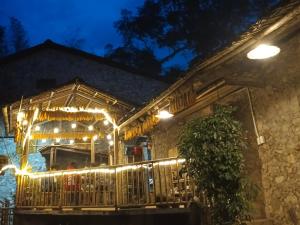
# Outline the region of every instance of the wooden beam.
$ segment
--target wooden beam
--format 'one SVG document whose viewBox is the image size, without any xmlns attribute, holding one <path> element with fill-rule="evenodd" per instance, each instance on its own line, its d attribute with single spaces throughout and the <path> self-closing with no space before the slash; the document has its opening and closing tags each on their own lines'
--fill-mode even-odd
<svg viewBox="0 0 300 225">
<path fill-rule="evenodd" d="M 50 108 L 52 98 L 54 94 L 53 90 L 50 95 L 50 97 L 47 105 L 47 109 Z"/>
<path fill-rule="evenodd" d="M 86 109 L 87 109 L 91 103 L 92 101 L 90 99 L 85 108 Z M 97 95 L 97 91 L 93 96 L 94 99 Z"/>
<path fill-rule="evenodd" d="M 20 163 L 20 168 L 23 169 L 26 167 L 28 161 L 29 147 L 29 139 L 27 138 L 26 142 L 23 149 L 22 150 L 21 158 Z"/>
<path fill-rule="evenodd" d="M 74 85 L 73 86 L 71 90 L 72 92 L 68 97 L 65 102 L 64 106 L 67 107 L 68 107 L 74 98 L 76 91 L 79 89 L 80 85 L 76 84 Z"/>
</svg>

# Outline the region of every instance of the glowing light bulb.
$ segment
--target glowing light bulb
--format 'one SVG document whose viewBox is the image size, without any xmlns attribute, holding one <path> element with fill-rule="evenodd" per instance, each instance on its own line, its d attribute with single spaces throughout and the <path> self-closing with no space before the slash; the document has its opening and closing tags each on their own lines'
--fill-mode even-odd
<svg viewBox="0 0 300 225">
<path fill-rule="evenodd" d="M 76 123 L 72 123 L 71 126 L 72 129 L 74 129 L 78 126 L 77 125 Z"/>
<path fill-rule="evenodd" d="M 88 137 L 86 137 L 86 136 L 82 138 L 84 140 L 82 141 L 87 141 Z"/>
<path fill-rule="evenodd" d="M 165 110 L 163 110 L 161 111 L 155 116 L 161 119 L 167 119 L 173 117 L 174 115 L 169 112 Z"/>
<path fill-rule="evenodd" d="M 104 120 L 103 123 L 106 127 L 109 123 L 109 121 L 108 120 Z"/>
<path fill-rule="evenodd" d="M 88 128 L 89 131 L 93 131 L 94 129 L 93 125 L 89 125 Z"/>
<path fill-rule="evenodd" d="M 98 135 L 94 135 L 93 138 L 94 141 L 98 139 Z"/>
<path fill-rule="evenodd" d="M 23 120 L 22 125 L 24 126 L 28 125 L 28 121 L 27 120 Z"/>
<path fill-rule="evenodd" d="M 111 139 L 111 141 L 109 141 L 109 145 L 112 146 L 114 145 L 114 143 Z"/>
<path fill-rule="evenodd" d="M 105 137 L 109 140 L 113 139 L 112 138 L 112 136 L 113 135 L 109 134 Z"/>
<path fill-rule="evenodd" d="M 40 126 L 36 125 L 38 126 L 35 126 L 35 131 L 40 131 Z"/>
<path fill-rule="evenodd" d="M 60 138 L 56 138 L 55 142 L 56 141 L 58 143 L 59 143 L 61 139 Z"/>
<path fill-rule="evenodd" d="M 17 121 L 20 122 L 25 118 L 25 113 L 23 112 L 18 112 L 17 117 Z"/>
<path fill-rule="evenodd" d="M 74 140 L 72 139 L 70 140 L 69 141 L 70 144 L 74 144 Z"/>
<path fill-rule="evenodd" d="M 54 133 L 59 133 L 59 128 L 54 128 Z"/>
<path fill-rule="evenodd" d="M 33 136 L 31 134 L 29 138 L 31 141 L 33 138 Z"/>
<path fill-rule="evenodd" d="M 42 143 L 46 143 L 46 139 L 42 139 Z"/>
</svg>

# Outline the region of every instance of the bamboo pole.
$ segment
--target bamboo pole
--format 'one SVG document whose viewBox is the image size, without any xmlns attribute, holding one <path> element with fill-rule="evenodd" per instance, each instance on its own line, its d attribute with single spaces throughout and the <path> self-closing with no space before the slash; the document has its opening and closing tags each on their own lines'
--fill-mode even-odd
<svg viewBox="0 0 300 225">
<path fill-rule="evenodd" d="M 91 164 L 94 164 L 95 162 L 95 143 L 93 137 L 91 140 Z"/>
</svg>

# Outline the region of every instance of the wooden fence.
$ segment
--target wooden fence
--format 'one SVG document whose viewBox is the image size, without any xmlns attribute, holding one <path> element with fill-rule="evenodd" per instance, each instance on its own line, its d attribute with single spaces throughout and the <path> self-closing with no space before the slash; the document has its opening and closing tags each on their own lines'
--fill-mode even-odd
<svg viewBox="0 0 300 225">
<path fill-rule="evenodd" d="M 195 186 L 186 171 L 185 161 L 183 159 L 171 158 L 166 159 L 142 162 L 140 163 L 112 166 L 87 168 L 79 170 L 74 170 L 54 171 L 35 173 L 28 175 L 23 175 L 18 177 L 18 182 L 16 198 L 16 206 L 19 208 L 65 208 L 69 207 L 74 208 L 111 208 L 115 209 L 122 208 L 154 206 L 159 207 L 185 207 L 192 199 L 195 195 Z"/>
<path fill-rule="evenodd" d="M 0 225 L 13 225 L 13 216 L 14 208 L 10 207 L 9 206 L 8 204 L 4 203 L 5 204 L 0 204 Z"/>
</svg>

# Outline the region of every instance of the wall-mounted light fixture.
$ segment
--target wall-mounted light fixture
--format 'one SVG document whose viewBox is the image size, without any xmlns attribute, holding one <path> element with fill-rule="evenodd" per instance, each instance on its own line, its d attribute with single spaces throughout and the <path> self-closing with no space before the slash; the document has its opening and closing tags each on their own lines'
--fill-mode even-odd
<svg viewBox="0 0 300 225">
<path fill-rule="evenodd" d="M 249 52 L 248 51 L 247 57 L 250 59 L 264 59 L 268 58 L 273 57 L 280 53 L 280 48 L 276 46 L 265 44 L 260 44 L 255 48 Z"/>
<path fill-rule="evenodd" d="M 156 116 L 157 117 L 161 119 L 168 119 L 174 116 L 173 114 L 166 110 L 162 110 L 161 112 L 160 110 Z"/>
</svg>

